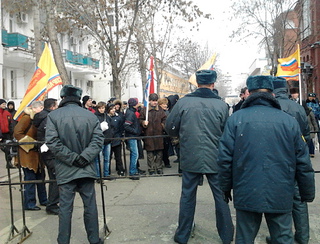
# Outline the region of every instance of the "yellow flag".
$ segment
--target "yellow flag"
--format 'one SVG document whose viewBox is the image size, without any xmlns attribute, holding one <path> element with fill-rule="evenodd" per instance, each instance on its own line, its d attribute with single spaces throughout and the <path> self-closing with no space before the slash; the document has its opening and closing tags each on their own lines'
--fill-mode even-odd
<svg viewBox="0 0 320 244">
<path fill-rule="evenodd" d="M 38 100 L 43 100 L 45 95 L 56 86 L 62 84 L 62 81 L 49 49 L 47 43 L 46 43 L 38 64 L 31 80 L 20 105 L 14 117 L 15 120 L 19 120 L 25 108 L 29 106 L 33 101 Z"/>
<path fill-rule="evenodd" d="M 216 53 L 208 60 L 207 61 L 207 62 L 201 66 L 198 70 L 214 70 L 214 66 L 213 66 L 215 62 L 217 54 Z M 194 85 L 197 86 L 196 77 L 195 73 L 189 78 L 189 82 Z"/>
<path fill-rule="evenodd" d="M 300 68 L 301 67 L 300 62 L 300 53 L 299 46 L 298 44 L 297 50 L 291 55 L 289 57 L 285 58 L 278 59 L 279 65 L 278 63 L 277 74 L 276 76 L 286 78 L 284 79 L 291 80 L 299 80 Z"/>
</svg>

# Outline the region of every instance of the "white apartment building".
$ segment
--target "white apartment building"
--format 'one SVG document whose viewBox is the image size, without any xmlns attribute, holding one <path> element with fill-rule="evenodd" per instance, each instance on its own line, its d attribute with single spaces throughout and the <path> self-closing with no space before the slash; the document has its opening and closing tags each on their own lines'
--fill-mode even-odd
<svg viewBox="0 0 320 244">
<path fill-rule="evenodd" d="M 35 70 L 36 64 L 34 50 L 34 24 L 32 11 L 13 14 L 6 13 L 2 8 L 1 19 L 1 36 L 2 44 L 0 48 L 0 63 L 1 67 L 0 72 L 0 98 L 14 101 L 17 108 L 24 95 Z M 107 101 L 112 95 L 111 89 L 112 85 L 112 77 L 105 76 L 105 71 L 102 75 L 102 70 L 105 70 L 109 67 L 104 67 L 101 58 L 101 51 L 95 51 L 91 36 L 77 38 L 81 35 L 80 30 L 73 30 L 72 34 L 58 34 L 60 45 L 68 75 L 72 84 L 83 89 L 83 95 L 89 95 L 98 101 Z M 59 98 L 59 93 L 60 87 L 48 95 L 52 97 Z"/>
</svg>

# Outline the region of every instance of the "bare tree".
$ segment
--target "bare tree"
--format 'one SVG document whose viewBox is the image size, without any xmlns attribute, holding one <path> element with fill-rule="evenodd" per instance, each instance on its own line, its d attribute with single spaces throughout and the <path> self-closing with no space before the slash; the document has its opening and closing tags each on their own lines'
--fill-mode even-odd
<svg viewBox="0 0 320 244">
<path fill-rule="evenodd" d="M 139 5 L 143 1 L 139 0 L 132 1 L 114 0 L 102 0 L 98 1 L 94 0 L 85 1 L 81 0 L 76 1 L 66 0 L 60 0 L 67 5 L 67 8 L 63 10 L 72 23 L 82 29 L 87 30 L 87 33 L 92 35 L 100 46 L 108 55 L 108 63 L 111 67 L 111 73 L 113 80 L 113 92 L 116 97 L 121 98 L 121 84 L 120 75 L 124 68 L 125 70 L 126 59 L 128 55 L 137 14 L 139 9 Z"/>
<path fill-rule="evenodd" d="M 61 50 L 57 35 L 58 35 L 56 27 L 55 19 L 56 9 L 55 2 L 50 0 L 45 0 L 45 4 L 46 16 L 47 17 L 46 22 L 48 37 L 50 42 L 54 57 L 56 65 L 61 77 L 62 81 L 64 85 L 69 84 L 70 84 L 70 80 L 65 66 L 64 60 L 62 56 Z"/>
<path fill-rule="evenodd" d="M 214 53 L 213 51 L 209 49 L 208 45 L 202 46 L 198 43 L 193 41 L 189 38 L 184 38 L 182 39 L 178 39 L 178 41 L 175 47 L 175 50 L 176 54 L 174 59 L 176 67 L 180 67 L 180 70 L 188 77 L 189 77 L 201 67 Z"/>
<path fill-rule="evenodd" d="M 139 12 L 138 19 L 135 27 L 136 47 L 139 59 L 139 70 L 141 74 L 143 87 L 145 87 L 147 77 L 146 75 L 149 57 L 153 56 L 155 61 L 154 66 L 155 78 L 157 82 L 157 88 L 158 92 L 160 89 L 163 72 L 167 67 L 174 66 L 176 56 L 181 55 L 177 49 L 178 45 L 176 44 L 178 37 L 177 33 L 183 32 L 183 23 L 193 23 L 191 28 L 196 29 L 199 24 L 198 17 L 210 18 L 210 15 L 207 15 L 201 11 L 197 5 L 192 4 L 192 2 L 186 2 L 182 0 L 168 1 L 161 1 L 151 0 L 140 7 L 142 8 Z"/>
<path fill-rule="evenodd" d="M 240 19 L 238 28 L 234 31 L 231 37 L 237 40 L 241 39 L 245 41 L 250 38 L 258 38 L 261 40 L 260 45 L 266 49 L 267 55 L 270 61 L 271 70 L 271 74 L 275 74 L 276 69 L 277 59 L 288 54 L 295 46 L 297 39 L 292 39 L 291 44 L 293 45 L 285 47 L 286 30 L 289 29 L 296 32 L 295 35 L 299 36 L 299 30 L 295 25 L 294 21 L 290 21 L 290 16 L 296 4 L 296 0 L 242 0 L 240 1 L 236 1 L 232 6 L 234 13 L 234 18 Z M 287 39 L 286 43 L 290 43 Z"/>
</svg>

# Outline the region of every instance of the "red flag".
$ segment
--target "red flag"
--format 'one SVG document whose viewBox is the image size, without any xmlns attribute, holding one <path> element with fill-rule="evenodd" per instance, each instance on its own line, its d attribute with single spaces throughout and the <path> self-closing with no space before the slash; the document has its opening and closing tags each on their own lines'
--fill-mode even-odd
<svg viewBox="0 0 320 244">
<path fill-rule="evenodd" d="M 154 84 L 154 58 L 152 55 L 150 58 L 150 70 L 149 68 L 150 72 L 150 85 L 149 90 L 150 88 L 149 92 L 150 90 L 149 94 L 155 93 Z"/>
</svg>

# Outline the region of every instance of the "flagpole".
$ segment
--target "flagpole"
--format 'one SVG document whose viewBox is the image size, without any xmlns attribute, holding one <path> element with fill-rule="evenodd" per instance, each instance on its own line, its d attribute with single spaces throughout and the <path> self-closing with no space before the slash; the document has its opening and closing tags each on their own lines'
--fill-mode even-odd
<svg viewBox="0 0 320 244">
<path fill-rule="evenodd" d="M 148 117 L 149 105 L 149 99 L 147 96 L 146 101 L 147 101 L 146 110 L 146 121 L 148 121 Z M 150 94 L 150 85 L 149 83 L 148 89 L 148 91 L 149 89 L 148 94 Z"/>
<path fill-rule="evenodd" d="M 299 44 L 297 44 L 298 52 L 298 61 L 299 73 L 299 77 L 298 75 L 299 79 L 299 102 L 301 106 L 302 104 L 303 97 L 302 90 L 302 85 L 301 70 L 300 52 L 300 48 Z"/>
</svg>

